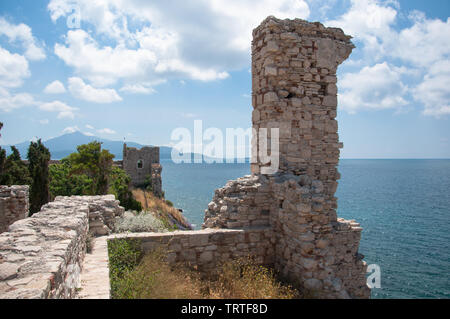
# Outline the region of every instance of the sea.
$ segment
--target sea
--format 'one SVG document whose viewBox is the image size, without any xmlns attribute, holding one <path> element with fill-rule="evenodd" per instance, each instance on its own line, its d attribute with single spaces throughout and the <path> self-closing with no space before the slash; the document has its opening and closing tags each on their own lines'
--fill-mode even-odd
<svg viewBox="0 0 450 319">
<path fill-rule="evenodd" d="M 339 170 L 342 176 L 336 194 L 338 198 L 338 217 L 357 220 L 363 228 L 359 252 L 365 256 L 364 260 L 369 264 L 378 265 L 381 272 L 380 288 L 372 288 L 372 298 L 377 299 L 393 298 L 398 299 L 435 298 L 450 298 L 450 160 L 397 160 L 362 160 L 342 159 L 339 165 Z M 215 189 L 224 186 L 227 181 L 250 174 L 250 164 L 176 164 L 169 160 L 164 160 L 162 174 L 165 197 L 173 202 L 175 206 L 182 209 L 185 216 L 195 229 L 200 229 L 203 221 L 204 211 L 211 200 Z"/>
</svg>

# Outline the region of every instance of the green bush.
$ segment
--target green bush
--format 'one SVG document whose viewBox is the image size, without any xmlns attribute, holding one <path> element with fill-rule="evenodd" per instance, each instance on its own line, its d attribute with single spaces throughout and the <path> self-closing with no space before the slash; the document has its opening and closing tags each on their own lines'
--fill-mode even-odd
<svg viewBox="0 0 450 319">
<path fill-rule="evenodd" d="M 121 206 L 125 208 L 125 210 L 142 211 L 142 207 L 141 203 L 135 200 L 130 190 L 130 185 L 131 179 L 128 174 L 125 173 L 125 171 L 117 167 L 114 167 L 110 175 L 110 184 L 109 193 L 114 194 L 119 201 Z"/>
<path fill-rule="evenodd" d="M 166 204 L 171 207 L 173 207 L 174 206 L 172 202 L 169 200 L 165 200 Z"/>
<path fill-rule="evenodd" d="M 138 214 L 134 214 L 130 212 L 127 212 L 115 222 L 114 231 L 118 233 L 129 232 L 163 232 L 167 231 L 167 229 L 162 221 L 149 212 L 142 212 Z"/>
<path fill-rule="evenodd" d="M 126 275 L 132 271 L 140 262 L 143 256 L 141 249 L 141 241 L 137 239 L 115 239 L 117 240 L 108 241 L 109 268 L 110 276 L 110 280 L 111 298 L 115 299 L 118 295 L 118 290 L 123 284 L 123 280 L 126 280 Z"/>
</svg>

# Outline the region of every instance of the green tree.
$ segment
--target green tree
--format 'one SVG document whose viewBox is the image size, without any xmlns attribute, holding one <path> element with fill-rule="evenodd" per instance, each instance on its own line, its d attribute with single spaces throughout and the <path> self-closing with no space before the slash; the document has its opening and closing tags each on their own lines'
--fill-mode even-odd
<svg viewBox="0 0 450 319">
<path fill-rule="evenodd" d="M 77 146 L 77 153 L 72 153 L 58 164 L 50 165 L 50 192 L 53 197 L 58 196 L 85 195 L 95 195 L 114 194 L 124 208 L 128 210 L 142 211 L 141 204 L 134 199 L 130 189 L 131 178 L 121 169 L 117 167 L 113 167 L 113 161 L 114 155 L 110 154 L 108 150 L 101 150 L 101 143 L 97 142 Z"/>
<path fill-rule="evenodd" d="M 71 169 L 70 174 L 86 174 L 92 181 L 91 190 L 91 194 L 103 195 L 107 193 L 108 189 L 108 175 L 111 173 L 114 155 L 107 150 L 101 150 L 101 143 L 95 141 L 88 144 L 81 145 L 77 147 L 77 153 L 73 153 L 68 156 L 68 159 L 71 165 Z"/>
<path fill-rule="evenodd" d="M 0 185 L 31 185 L 31 178 L 30 178 L 27 166 L 21 159 L 20 153 L 15 146 L 11 146 L 12 153 L 8 156 L 4 162 L 3 171 L 0 177 Z"/>
<path fill-rule="evenodd" d="M 49 191 L 49 168 L 48 168 L 51 155 L 49 151 L 42 143 L 40 139 L 36 142 L 31 142 L 28 151 L 27 157 L 29 161 L 28 170 L 32 180 L 30 192 L 30 215 L 31 215 L 39 211 L 42 205 L 47 204 L 50 198 Z"/>
<path fill-rule="evenodd" d="M 130 186 L 131 180 L 130 176 L 125 173 L 125 171 L 117 167 L 114 167 L 110 175 L 111 182 L 110 186 L 109 193 L 114 194 L 121 204 L 126 210 L 130 210 L 141 211 L 142 207 L 141 203 L 135 200 L 130 190 Z"/>
<path fill-rule="evenodd" d="M 49 186 L 50 192 L 52 199 L 57 196 L 87 195 L 91 195 L 92 181 L 87 175 L 83 174 L 71 174 L 71 166 L 67 157 L 61 160 L 60 164 L 51 164 L 49 167 L 49 172 L 50 182 Z"/>
</svg>

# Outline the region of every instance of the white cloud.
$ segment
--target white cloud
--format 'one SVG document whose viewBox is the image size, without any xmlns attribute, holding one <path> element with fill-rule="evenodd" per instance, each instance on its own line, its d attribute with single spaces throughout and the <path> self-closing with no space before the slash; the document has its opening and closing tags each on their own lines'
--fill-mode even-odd
<svg viewBox="0 0 450 319">
<path fill-rule="evenodd" d="M 92 133 L 88 132 L 83 132 L 84 135 L 88 136 L 92 137 L 90 136 L 96 136 Z"/>
<path fill-rule="evenodd" d="M 123 92 L 134 94 L 152 94 L 156 92 L 156 91 L 153 87 L 149 86 L 146 86 L 142 84 L 132 84 L 130 85 L 126 85 L 121 88 L 120 91 Z"/>
<path fill-rule="evenodd" d="M 44 93 L 51 94 L 59 94 L 67 92 L 64 86 L 60 81 L 56 80 L 46 86 L 44 90 Z"/>
<path fill-rule="evenodd" d="M 413 11 L 408 18 L 413 26 L 396 31 L 393 26 L 397 21 L 399 5 L 396 1 L 362 0 L 352 0 L 350 9 L 337 19 L 325 22 L 327 26 L 341 27 L 347 34 L 354 36 L 356 41 L 360 41 L 366 53 L 365 60 L 377 60 L 389 58 L 400 58 L 404 63 L 410 63 L 416 67 L 428 68 L 433 63 L 448 57 L 450 50 L 450 17 L 445 21 L 437 19 L 427 19 L 424 13 L 419 11 Z"/>
<path fill-rule="evenodd" d="M 7 50 L 0 47 L 0 87 L 4 87 L 11 88 L 19 87 L 23 84 L 23 80 L 29 77 L 30 73 L 27 60 L 22 56 L 15 53 L 11 53 Z"/>
<path fill-rule="evenodd" d="M 49 120 L 47 119 L 43 119 L 39 121 L 41 123 L 39 124 L 45 125 L 49 124 Z"/>
<path fill-rule="evenodd" d="M 218 80 L 228 78 L 230 70 L 240 69 L 248 64 L 252 29 L 270 14 L 281 18 L 308 17 L 310 9 L 304 0 L 262 0 L 257 2 L 249 0 L 177 1 L 161 1 L 145 2 L 138 0 L 129 1 L 117 0 L 112 2 L 79 0 L 84 25 L 94 28 L 92 35 L 82 30 L 68 31 L 65 44 L 55 44 L 55 53 L 80 76 L 88 79 L 97 86 L 111 85 L 120 79 L 132 79 L 137 82 L 151 81 L 174 78 L 188 78 L 203 81 Z M 52 0 L 48 6 L 53 21 L 66 16 L 70 13 L 69 1 L 61 0 Z M 124 90 L 146 93 L 150 92 L 148 88 L 136 86 L 125 86 Z M 105 36 L 116 45 L 102 46 L 98 40 Z"/>
<path fill-rule="evenodd" d="M 40 110 L 51 112 L 58 112 L 57 118 L 62 119 L 67 118 L 72 119 L 75 117 L 75 113 L 78 109 L 79 108 L 72 107 L 60 101 L 52 101 L 54 102 L 49 102 L 40 104 L 39 107 Z"/>
<path fill-rule="evenodd" d="M 339 95 L 339 99 L 340 107 L 350 113 L 354 113 L 360 109 L 383 109 L 400 108 L 408 103 L 404 97 L 408 89 L 402 82 L 400 73 L 386 63 L 386 62 L 374 65 L 373 67 L 365 67 L 357 73 L 349 73 L 345 74 L 338 84 L 342 91 Z"/>
<path fill-rule="evenodd" d="M 432 66 L 422 82 L 413 90 L 413 94 L 414 98 L 425 106 L 424 113 L 425 115 L 440 116 L 450 114 L 450 63 L 449 59 L 444 61 L 439 61 Z"/>
<path fill-rule="evenodd" d="M 117 133 L 113 130 L 108 128 L 103 128 L 105 129 L 101 129 L 97 130 L 98 133 L 105 134 L 115 134 Z"/>
<path fill-rule="evenodd" d="M 78 126 L 69 126 L 71 127 L 67 127 L 61 132 L 64 134 L 68 134 L 73 133 L 79 131 L 79 130 Z"/>
<path fill-rule="evenodd" d="M 88 124 L 87 124 L 84 126 L 88 129 L 89 129 L 93 130 L 94 128 L 94 127 Z"/>
<path fill-rule="evenodd" d="M 94 86 L 102 87 L 122 81 L 120 92 L 147 94 L 155 93 L 154 86 L 167 79 L 191 79 L 203 81 L 221 80 L 229 77 L 230 71 L 249 67 L 251 32 L 267 15 L 274 15 L 280 18 L 308 18 L 312 9 L 324 18 L 337 4 L 337 0 L 263 0 L 259 1 L 245 0 L 154 1 L 128 0 L 100 1 L 79 0 L 83 22 L 87 30 L 69 30 L 64 43 L 55 44 L 55 54 L 73 68 L 77 76 L 90 81 Z M 348 34 L 352 35 L 360 53 L 357 60 L 349 60 L 344 66 L 355 70 L 343 76 L 344 84 L 338 84 L 343 90 L 340 98 L 348 112 L 356 112 L 360 109 L 374 109 L 399 108 L 409 103 L 411 97 L 424 105 L 426 115 L 445 114 L 449 103 L 445 83 L 448 83 L 447 73 L 430 73 L 432 65 L 441 65 L 450 58 L 450 20 L 427 19 L 423 13 L 416 11 L 410 15 L 411 26 L 399 30 L 400 5 L 396 0 L 351 0 L 349 8 L 341 16 L 326 22 L 327 26 L 341 27 Z M 48 6 L 53 22 L 72 13 L 71 0 L 51 0 Z M 372 89 L 365 83 L 373 83 Z M 414 89 L 408 90 L 405 84 Z"/>
<path fill-rule="evenodd" d="M 77 98 L 88 101 L 98 103 L 110 103 L 120 101 L 122 101 L 122 99 L 117 93 L 114 89 L 99 89 L 85 83 L 81 78 L 76 77 L 72 77 L 68 79 L 68 88 L 72 95 Z"/>
<path fill-rule="evenodd" d="M 31 106 L 36 107 L 40 110 L 48 112 L 58 112 L 57 118 L 62 119 L 66 118 L 73 119 L 78 108 L 72 107 L 60 101 L 45 102 L 41 102 L 34 99 L 33 95 L 26 93 L 22 93 L 12 94 L 7 90 L 0 87 L 0 110 L 5 112 L 9 112 L 23 107 Z M 41 124 L 48 124 L 48 120 L 46 119 L 40 121 Z"/>
<path fill-rule="evenodd" d="M 449 113 L 449 90 L 446 84 L 450 81 L 450 76 L 446 69 L 450 56 L 450 17 L 445 21 L 437 19 L 427 19 L 423 12 L 415 11 L 410 14 L 409 19 L 412 25 L 397 31 L 393 27 L 398 16 L 399 6 L 396 1 L 360 0 L 352 0 L 350 9 L 340 17 L 332 21 L 327 21 L 327 25 L 343 28 L 346 33 L 355 36 L 355 40 L 361 43 L 364 57 L 358 61 L 350 60 L 344 65 L 357 68 L 362 67 L 357 73 L 344 74 L 343 78 L 340 82 L 340 86 L 346 89 L 341 96 L 341 102 L 344 108 L 351 112 L 355 112 L 359 109 L 379 109 L 400 107 L 408 103 L 407 93 L 412 93 L 414 99 L 424 106 L 423 114 L 438 116 Z M 409 76 L 407 80 L 413 89 L 408 91 L 400 79 L 402 75 Z M 386 61 L 394 61 L 399 67 L 386 64 Z M 374 88 L 370 89 L 368 84 L 362 83 L 374 83 Z M 377 62 L 377 66 L 369 67 Z"/>
<path fill-rule="evenodd" d="M 120 78 L 144 78 L 149 66 L 154 64 L 156 59 L 152 53 L 142 49 L 132 50 L 121 47 L 114 48 L 106 46 L 101 48 L 93 38 L 86 32 L 82 30 L 69 31 L 66 39 L 67 47 L 60 44 L 55 44 L 55 53 L 68 65 L 74 67 L 76 72 L 82 76 L 87 78 L 97 86 L 101 86 L 113 84 Z"/>
<path fill-rule="evenodd" d="M 428 20 L 422 15 L 417 14 L 410 17 L 414 23 L 412 27 L 401 30 L 389 49 L 389 54 L 395 57 L 399 58 L 416 66 L 427 68 L 431 67 L 435 62 L 443 60 L 448 60 L 450 56 L 450 18 L 445 22 L 438 19 Z"/>
<path fill-rule="evenodd" d="M 343 29 L 345 33 L 354 36 L 357 41 L 361 41 L 364 45 L 364 49 L 368 55 L 371 55 L 378 59 L 388 53 L 385 47 L 385 42 L 392 42 L 395 37 L 395 33 L 391 27 L 394 23 L 397 16 L 397 12 L 395 2 L 390 1 L 384 2 L 377 0 L 352 0 L 350 9 L 337 19 L 325 22 L 326 26 L 338 27 Z"/>
<path fill-rule="evenodd" d="M 173 56 L 176 51 L 175 47 L 172 54 L 161 59 L 158 59 L 155 52 L 149 47 L 151 43 L 141 43 L 144 48 L 134 49 L 129 49 L 121 46 L 117 46 L 113 48 L 108 46 L 102 47 L 86 32 L 82 30 L 77 30 L 73 31 L 69 31 L 66 41 L 67 46 L 59 44 L 55 44 L 55 54 L 61 58 L 68 65 L 74 67 L 77 73 L 88 79 L 97 86 L 103 86 L 113 84 L 121 79 L 148 82 L 148 80 L 155 82 L 161 82 L 168 76 L 176 77 L 179 76 L 190 77 L 194 79 L 205 81 L 228 78 L 228 72 L 219 72 L 211 68 L 200 68 L 189 64 Z M 124 87 L 124 89 L 129 91 L 133 90 L 142 92 L 145 86 L 141 84 L 141 87 Z"/>
<path fill-rule="evenodd" d="M 32 32 L 30 27 L 22 23 L 18 25 L 12 24 L 5 20 L 4 18 L 0 17 L 0 35 L 4 35 L 9 38 L 10 42 L 20 42 L 25 49 L 24 53 L 25 57 L 31 60 L 43 60 L 46 56 L 44 50 L 37 43 L 36 39 L 33 37 Z"/>
<path fill-rule="evenodd" d="M 26 93 L 22 93 L 12 94 L 6 90 L 0 88 L 0 110 L 7 112 L 20 108 L 27 106 L 33 106 L 37 104 L 37 103 L 30 94 Z"/>
</svg>

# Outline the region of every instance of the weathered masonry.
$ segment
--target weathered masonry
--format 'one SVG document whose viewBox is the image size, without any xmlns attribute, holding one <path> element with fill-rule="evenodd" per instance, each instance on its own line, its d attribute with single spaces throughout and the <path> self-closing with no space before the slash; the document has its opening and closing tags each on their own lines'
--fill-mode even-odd
<svg viewBox="0 0 450 319">
<path fill-rule="evenodd" d="M 0 234 L 0 298 L 23 299 L 71 298 L 75 296 L 76 289 L 80 287 L 80 274 L 86 250 L 86 239 L 89 231 L 94 235 L 108 233 L 111 221 L 122 214 L 124 210 L 115 199 L 113 195 L 104 196 L 85 196 L 57 197 L 54 201 L 43 206 L 41 211 L 28 218 L 17 221 L 9 226 L 9 231 Z"/>
<path fill-rule="evenodd" d="M 149 252 L 158 247 L 166 248 L 168 252 L 167 259 L 168 263 L 186 263 L 195 268 L 203 274 L 210 274 L 216 272 L 220 264 L 236 258 L 252 256 L 256 263 L 267 265 L 273 264 L 273 247 L 270 241 L 271 235 L 270 229 L 264 228 L 256 228 L 247 230 L 239 229 L 214 229 L 210 228 L 208 229 L 193 231 L 179 231 L 163 233 L 140 233 L 120 234 L 109 236 L 107 240 L 111 241 L 123 239 L 138 239 L 141 244 L 141 248 L 144 253 Z"/>
<path fill-rule="evenodd" d="M 162 167 L 160 163 L 159 147 L 144 147 L 139 150 L 132 147 L 128 147 L 124 143 L 123 150 L 123 159 L 122 166 L 126 173 L 130 175 L 131 179 L 132 185 L 136 187 L 143 185 L 149 177 L 151 180 L 151 185 L 153 193 L 158 197 L 162 197 L 162 184 L 161 177 Z"/>
<path fill-rule="evenodd" d="M 0 233 L 4 232 L 8 230 L 8 226 L 18 220 L 23 219 L 28 217 L 29 211 L 29 186 L 25 185 L 15 186 L 0 186 Z"/>
<path fill-rule="evenodd" d="M 264 175 L 262 169 L 268 165 L 258 161 L 252 164 L 252 175 L 227 183 L 225 187 L 216 190 L 214 198 L 206 210 L 204 228 L 252 229 L 256 227 L 265 227 L 271 230 L 270 241 L 273 245 L 273 259 L 275 268 L 288 278 L 301 283 L 305 288 L 318 292 L 324 298 L 369 298 L 370 291 L 366 284 L 366 265 L 358 251 L 359 243 L 362 229 L 358 223 L 336 218 L 337 199 L 335 195 L 339 175 L 337 167 L 341 145 L 338 138 L 338 124 L 336 120 L 337 97 L 336 74 L 337 67 L 348 57 L 354 47 L 350 40 L 340 29 L 326 28 L 320 23 L 310 23 L 303 20 L 280 20 L 269 16 L 262 24 L 253 31 L 252 54 L 252 88 L 253 109 L 252 120 L 254 129 L 267 128 L 279 128 L 279 171 L 272 175 Z M 258 154 L 258 145 L 254 142 L 252 152 Z"/>
</svg>

